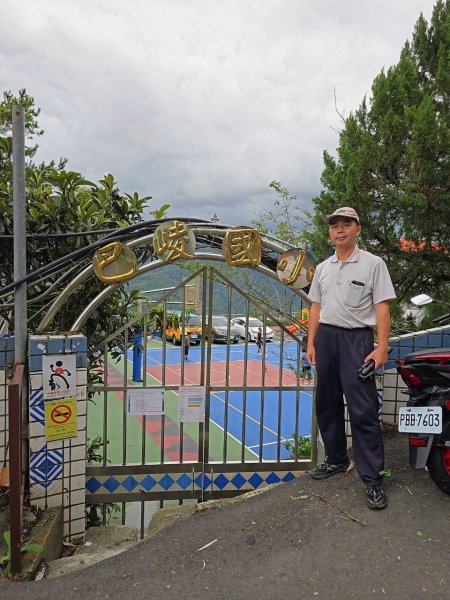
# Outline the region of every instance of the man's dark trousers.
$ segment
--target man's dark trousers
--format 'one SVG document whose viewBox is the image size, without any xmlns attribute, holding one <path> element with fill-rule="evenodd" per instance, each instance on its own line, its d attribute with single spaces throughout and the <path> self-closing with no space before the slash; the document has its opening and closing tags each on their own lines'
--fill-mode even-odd
<svg viewBox="0 0 450 600">
<path fill-rule="evenodd" d="M 327 462 L 334 464 L 344 463 L 347 459 L 347 442 L 345 432 L 345 418 L 343 394 L 345 394 L 351 426 L 354 456 L 357 470 L 365 485 L 379 485 L 383 479 L 379 473 L 384 469 L 384 450 L 382 433 L 378 413 L 378 403 L 374 379 L 363 381 L 357 377 L 357 370 L 374 347 L 373 340 L 373 332 L 371 328 L 347 329 L 330 325 L 320 324 L 315 340 L 317 381 L 316 406 L 318 424 L 325 447 Z"/>
</svg>

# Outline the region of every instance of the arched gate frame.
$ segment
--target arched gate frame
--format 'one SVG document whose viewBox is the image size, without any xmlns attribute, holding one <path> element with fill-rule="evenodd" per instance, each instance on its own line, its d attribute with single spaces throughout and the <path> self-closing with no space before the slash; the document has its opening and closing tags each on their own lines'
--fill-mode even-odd
<svg viewBox="0 0 450 600">
<path fill-rule="evenodd" d="M 268 306 L 258 302 L 212 265 L 216 261 L 224 262 L 225 243 L 229 228 L 207 223 L 187 223 L 197 236 L 214 241 L 204 253 L 191 246 L 191 257 L 208 263 L 180 284 L 157 299 L 139 315 L 111 334 L 88 354 L 91 366 L 99 369 L 100 383 L 90 385 L 87 421 L 88 438 L 99 436 L 104 440 L 101 465 L 88 465 L 86 469 L 86 504 L 109 507 L 114 503 L 123 503 L 122 522 L 126 520 L 125 503 L 140 502 L 142 530 L 145 517 L 145 503 L 149 501 L 182 500 L 194 499 L 200 501 L 222 497 L 229 497 L 273 483 L 292 479 L 296 473 L 310 468 L 315 464 L 317 430 L 313 411 L 314 382 L 302 377 L 301 340 L 288 329 Z M 212 342 L 212 317 L 215 313 L 215 294 L 218 289 L 227 296 L 227 339 L 232 335 L 230 321 L 237 298 L 246 308 L 241 314 L 245 323 L 244 341 L 236 344 L 226 343 L 220 347 Z M 189 326 L 187 311 L 187 291 L 196 279 L 201 291 L 201 340 L 199 346 L 191 349 L 190 362 L 184 359 L 185 326 Z M 260 273 L 278 280 L 277 271 L 286 267 L 280 263 L 290 251 L 295 258 L 299 251 L 273 238 L 262 236 L 261 254 L 264 259 L 253 267 Z M 49 309 L 38 329 L 45 332 L 65 300 L 80 284 L 93 274 L 93 266 L 89 265 L 74 278 Z M 255 312 L 261 317 L 264 337 L 272 329 L 276 331 L 274 341 L 266 343 L 267 354 L 257 355 L 255 345 L 248 340 L 249 329 L 248 320 Z M 70 333 L 80 332 L 93 311 L 113 293 L 121 283 L 111 283 L 84 308 L 71 327 Z M 161 393 L 164 398 L 163 414 L 130 414 L 130 404 Z M 191 406 L 204 401 L 204 420 L 187 422 L 180 419 L 180 403 L 189 406 L 189 388 L 199 389 L 199 397 L 191 399 Z M 167 339 L 167 327 L 174 302 L 181 306 L 181 349 Z M 138 328 L 143 335 L 139 342 L 142 359 L 142 381 L 132 381 L 133 333 Z M 162 306 L 162 337 L 156 337 L 151 316 L 154 305 Z M 306 456 L 299 454 L 296 445 L 290 451 L 284 446 L 300 438 L 311 440 L 310 451 Z M 139 275 L 167 264 L 167 254 L 139 267 L 135 274 Z M 302 249 L 303 261 L 296 277 L 310 278 L 314 263 Z M 127 242 L 126 246 L 131 249 L 153 242 L 155 232 Z M 294 287 L 293 292 L 307 300 L 302 290 Z M 224 249 L 222 254 L 213 251 L 220 243 Z"/>
</svg>

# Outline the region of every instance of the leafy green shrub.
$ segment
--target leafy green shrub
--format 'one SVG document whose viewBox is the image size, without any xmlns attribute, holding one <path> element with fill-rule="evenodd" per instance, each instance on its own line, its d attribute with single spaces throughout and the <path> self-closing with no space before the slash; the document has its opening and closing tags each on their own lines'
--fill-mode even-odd
<svg viewBox="0 0 450 600">
<path fill-rule="evenodd" d="M 6 574 L 9 575 L 11 574 L 11 536 L 10 531 L 3 532 L 3 536 L 7 545 L 7 553 L 0 557 L 0 567 L 4 569 Z M 21 547 L 21 553 L 31 552 L 40 553 L 45 549 L 42 545 L 35 543 L 28 543 Z"/>
<path fill-rule="evenodd" d="M 285 448 L 289 451 L 291 458 L 307 457 L 311 456 L 311 450 L 312 446 L 311 441 L 308 437 L 301 435 L 297 435 L 294 433 L 292 433 L 292 440 L 286 440 L 284 443 Z"/>
</svg>

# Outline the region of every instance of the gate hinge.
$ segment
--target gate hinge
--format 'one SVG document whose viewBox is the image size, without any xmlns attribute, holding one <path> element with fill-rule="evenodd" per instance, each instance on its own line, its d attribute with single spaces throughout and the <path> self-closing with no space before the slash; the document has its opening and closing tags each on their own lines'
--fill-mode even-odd
<svg viewBox="0 0 450 600">
<path fill-rule="evenodd" d="M 14 364 L 12 363 L 8 363 L 5 368 L 6 374 L 6 378 L 7 380 L 11 380 L 13 376 L 14 372 Z"/>
</svg>

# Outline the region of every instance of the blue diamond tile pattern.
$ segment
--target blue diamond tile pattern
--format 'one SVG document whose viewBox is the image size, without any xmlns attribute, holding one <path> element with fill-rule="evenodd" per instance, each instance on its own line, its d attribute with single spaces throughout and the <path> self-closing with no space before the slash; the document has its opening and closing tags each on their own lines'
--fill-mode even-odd
<svg viewBox="0 0 450 600">
<path fill-rule="evenodd" d="M 220 489 L 218 490 L 223 490 L 229 483 L 229 479 L 222 473 L 221 474 L 217 476 L 214 480 L 214 487 Z"/>
<path fill-rule="evenodd" d="M 43 395 L 43 388 L 41 387 L 40 389 L 36 390 L 31 393 L 29 398 L 30 414 L 30 421 L 45 421 L 45 405 Z"/>
<path fill-rule="evenodd" d="M 95 494 L 99 489 L 101 487 L 101 483 L 94 477 L 91 477 L 87 479 L 86 484 L 86 488 L 91 494 Z"/>
<path fill-rule="evenodd" d="M 265 471 L 263 472 L 242 472 L 220 473 L 214 474 L 212 480 L 210 474 L 196 472 L 194 479 L 192 473 L 138 474 L 126 474 L 111 476 L 88 477 L 86 481 L 86 491 L 90 494 L 120 493 L 145 491 L 158 493 L 165 492 L 179 492 L 185 490 L 199 491 L 203 490 L 217 493 L 221 491 L 239 491 L 252 490 L 282 481 L 287 482 L 295 478 L 295 473 L 288 471 Z"/>
<path fill-rule="evenodd" d="M 129 475 L 122 483 L 123 487 L 129 492 L 130 492 L 134 491 L 139 484 L 139 483 L 134 477 L 130 476 Z"/>
<path fill-rule="evenodd" d="M 197 476 L 194 481 L 198 488 L 199 489 L 207 490 L 211 483 L 211 479 L 204 473 L 202 473 Z"/>
<path fill-rule="evenodd" d="M 146 491 L 150 491 L 157 485 L 157 481 L 151 476 L 150 475 L 146 475 L 140 484 L 144 489 Z"/>
<path fill-rule="evenodd" d="M 111 493 L 115 492 L 120 485 L 119 481 L 114 477 L 110 477 L 104 482 L 104 487 Z"/>
<path fill-rule="evenodd" d="M 61 477 L 63 469 L 63 457 L 62 452 L 57 450 L 49 451 L 45 447 L 38 452 L 34 453 L 33 454 L 30 459 L 30 482 L 33 484 L 39 484 L 43 487 L 46 488 L 54 481 Z"/>
<path fill-rule="evenodd" d="M 245 477 L 240 473 L 237 473 L 232 479 L 231 481 L 235 487 L 236 489 L 240 490 L 244 485 L 247 481 Z"/>
<path fill-rule="evenodd" d="M 271 484 L 280 482 L 281 478 L 276 473 L 272 472 L 270 474 L 265 480 L 267 484 Z"/>
<path fill-rule="evenodd" d="M 158 484 L 162 486 L 165 491 L 167 491 L 172 487 L 175 482 L 173 478 L 169 475 L 165 474 L 160 480 Z"/>
<path fill-rule="evenodd" d="M 248 481 L 254 489 L 257 489 L 264 481 L 264 480 L 260 475 L 259 473 L 253 473 L 249 479 L 248 480 Z"/>
<path fill-rule="evenodd" d="M 179 487 L 184 490 L 188 488 L 192 485 L 192 478 L 188 476 L 188 475 L 184 473 L 178 478 L 176 482 Z"/>
</svg>

